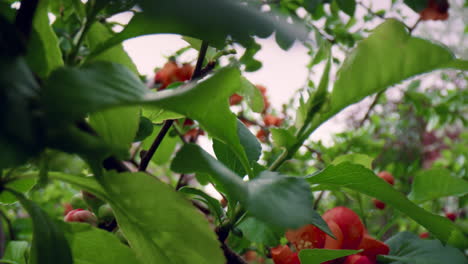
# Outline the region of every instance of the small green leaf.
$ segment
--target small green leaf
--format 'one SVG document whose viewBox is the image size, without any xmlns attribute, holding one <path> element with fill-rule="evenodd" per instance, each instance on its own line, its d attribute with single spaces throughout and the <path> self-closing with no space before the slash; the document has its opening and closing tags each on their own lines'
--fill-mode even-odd
<svg viewBox="0 0 468 264">
<path fill-rule="evenodd" d="M 27 264 L 27 254 L 29 249 L 29 245 L 28 242 L 24 241 L 10 241 L 7 245 L 2 260 L 7 260 L 16 262 L 18 264 Z M 0 263 L 2 262 L 0 259 Z"/>
<path fill-rule="evenodd" d="M 297 139 L 296 138 L 289 130 L 281 128 L 271 128 L 270 131 L 272 135 L 273 141 L 273 142 L 277 147 L 282 148 L 280 147 L 288 148 L 295 144 Z"/>
<path fill-rule="evenodd" d="M 63 229 L 66 237 L 69 242 L 72 251 L 74 263 L 82 263 L 105 264 L 109 263 L 122 264 L 141 264 L 132 250 L 121 242 L 116 236 L 109 232 L 95 228 L 88 224 L 84 223 L 70 223 L 68 224 L 63 224 Z"/>
<path fill-rule="evenodd" d="M 356 1 L 354 0 L 337 0 L 338 6 L 339 4 L 340 9 L 348 15 L 352 17 L 353 17 L 355 12 L 356 6 Z"/>
<path fill-rule="evenodd" d="M 140 116 L 140 118 L 139 127 L 134 139 L 135 142 L 140 141 L 142 141 L 148 137 L 153 133 L 154 129 L 154 127 L 151 121 L 147 118 L 143 116 Z"/>
<path fill-rule="evenodd" d="M 237 120 L 237 124 L 238 136 L 244 149 L 250 164 L 252 164 L 258 160 L 261 154 L 261 145 L 256 138 L 250 131 L 241 121 Z M 213 142 L 213 149 L 219 161 L 220 161 L 230 169 L 240 176 L 244 176 L 246 172 L 242 164 L 228 145 L 221 142 L 221 141 L 214 139 Z"/>
<path fill-rule="evenodd" d="M 459 264 L 466 264 L 467 260 L 463 253 L 459 250 L 447 245 L 443 245 L 439 240 L 421 240 L 418 236 L 408 232 L 401 232 L 390 238 L 385 243 L 390 247 L 390 251 L 389 255 L 379 256 L 379 259 L 390 261 L 396 264 L 438 264 L 442 263 Z"/>
<path fill-rule="evenodd" d="M 436 168 L 426 171 L 421 171 L 417 173 L 413 181 L 412 186 L 412 190 L 410 194 L 409 193 L 409 198 L 417 203 L 421 203 L 427 201 L 436 199 L 448 196 L 462 196 L 468 193 L 468 181 L 458 178 L 452 176 L 450 171 L 446 169 L 442 168 Z"/>
<path fill-rule="evenodd" d="M 445 218 L 431 213 L 425 210 L 408 200 L 405 196 L 383 180 L 376 176 L 374 172 L 360 165 L 345 162 L 337 165 L 330 165 L 324 170 L 308 178 L 308 181 L 312 184 L 321 184 L 348 188 L 376 198 L 397 209 L 404 213 L 423 226 L 432 233 L 446 243 L 459 247 L 468 246 L 468 242 L 459 228 L 449 220 Z"/>
<path fill-rule="evenodd" d="M 52 264 L 73 264 L 72 254 L 68 243 L 58 225 L 52 221 L 46 213 L 37 205 L 23 196 L 23 194 L 16 192 L 12 192 L 17 198 L 29 214 L 33 222 L 33 238 L 31 251 L 29 261 L 30 264 L 41 264 L 45 263 Z"/>
<path fill-rule="evenodd" d="M 201 197 L 201 200 L 199 197 L 199 201 L 200 200 L 206 204 L 207 204 L 210 209 L 211 212 L 215 214 L 219 221 L 223 220 L 224 213 L 223 209 L 221 206 L 220 202 L 216 199 L 212 197 L 204 192 L 198 189 L 185 186 L 178 191 L 182 193 L 194 195 Z"/>
<path fill-rule="evenodd" d="M 252 242 L 272 247 L 276 246 L 280 244 L 280 240 L 283 235 L 285 230 L 283 228 L 279 228 L 269 225 L 264 222 L 252 217 L 249 217 L 244 220 L 238 225 L 242 232 L 245 237 Z"/>
<path fill-rule="evenodd" d="M 304 249 L 299 252 L 299 256 L 301 263 L 302 264 L 320 264 L 325 262 L 331 260 L 351 255 L 359 253 L 359 250 L 340 250 L 320 249 Z"/>
<path fill-rule="evenodd" d="M 248 80 L 245 77 L 241 76 L 241 84 L 240 89 L 238 93 L 243 96 L 246 99 L 247 103 L 251 109 L 255 112 L 260 113 L 264 110 L 264 102 L 263 97 L 259 89 Z"/>
</svg>

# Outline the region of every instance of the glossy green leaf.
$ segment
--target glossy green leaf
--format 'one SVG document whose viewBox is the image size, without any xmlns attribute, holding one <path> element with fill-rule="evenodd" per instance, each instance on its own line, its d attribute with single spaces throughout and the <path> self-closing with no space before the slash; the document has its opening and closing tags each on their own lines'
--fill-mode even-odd
<svg viewBox="0 0 468 264">
<path fill-rule="evenodd" d="M 145 116 L 146 117 L 154 123 L 158 124 L 162 124 L 165 120 L 174 119 L 179 119 L 184 117 L 184 115 L 183 115 L 169 111 L 159 108 L 153 106 L 149 107 L 150 106 L 146 106 L 142 108 L 143 116 Z"/>
<path fill-rule="evenodd" d="M 20 193 L 15 192 L 16 197 L 29 214 L 33 222 L 33 238 L 29 261 L 30 264 L 41 264 L 45 263 L 52 264 L 73 264 L 71 252 L 69 245 L 58 225 L 37 205 L 33 202 L 27 199 Z"/>
<path fill-rule="evenodd" d="M 120 242 L 116 235 L 104 230 L 92 227 L 92 226 L 86 223 L 71 223 L 63 226 L 63 230 L 72 250 L 74 264 L 86 264 L 90 263 L 97 264 L 106 264 L 110 263 L 121 264 L 143 264 L 137 258 L 134 252 L 127 246 Z"/>
<path fill-rule="evenodd" d="M 351 255 L 355 254 L 359 252 L 359 250 L 342 250 L 320 249 L 304 249 L 299 252 L 299 256 L 301 263 L 302 264 L 320 264 L 325 262 L 331 260 Z"/>
<path fill-rule="evenodd" d="M 211 175 L 216 185 L 220 185 L 222 189 L 228 194 L 228 197 L 240 202 L 249 212 L 253 216 L 259 219 L 275 226 L 289 228 L 298 228 L 306 224 L 312 224 L 329 233 L 328 227 L 319 214 L 312 209 L 313 198 L 309 187 L 305 180 L 301 178 L 284 176 L 274 172 L 264 171 L 254 179 L 247 182 L 242 181 L 240 177 L 211 156 L 197 145 L 191 144 L 186 144 L 176 155 L 171 166 L 172 170 L 181 173 L 203 173 Z"/>
<path fill-rule="evenodd" d="M 439 69 L 451 68 L 468 70 L 468 61 L 457 60 L 450 50 L 442 46 L 420 38 L 412 37 L 402 23 L 394 19 L 390 19 L 378 26 L 368 38 L 360 42 L 344 62 L 337 74 L 337 78 L 329 100 L 329 104 L 324 110 L 316 125 L 322 123 L 346 107 L 359 101 L 367 96 L 385 89 L 411 77 Z"/>
<path fill-rule="evenodd" d="M 450 171 L 444 168 L 435 168 L 430 170 L 417 173 L 413 180 L 411 193 L 409 194 L 409 198 L 415 202 L 420 203 L 448 196 L 462 196 L 468 193 L 468 181 L 452 176 Z"/>
<path fill-rule="evenodd" d="M 261 154 L 261 145 L 256 138 L 250 131 L 241 121 L 237 120 L 237 133 L 249 161 L 251 165 L 258 160 Z M 215 139 L 213 142 L 213 149 L 215 153 L 218 160 L 220 161 L 230 169 L 240 176 L 244 176 L 246 172 L 240 161 L 235 154 L 228 145 L 223 143 L 220 141 Z"/>
<path fill-rule="evenodd" d="M 191 83 L 173 90 L 166 90 L 155 93 L 149 91 L 140 80 L 125 67 L 118 64 L 103 62 L 97 62 L 79 69 L 73 68 L 63 68 L 54 72 L 44 88 L 43 104 L 47 107 L 49 117 L 58 122 L 73 121 L 83 117 L 87 113 L 101 111 L 111 107 L 140 104 L 152 106 L 184 115 L 199 122 L 203 129 L 207 131 L 211 136 L 220 140 L 229 145 L 242 163 L 245 169 L 249 170 L 249 163 L 236 132 L 237 128 L 236 116 L 229 110 L 228 97 L 239 89 L 241 83 L 240 72 L 233 68 L 224 68 L 209 78 L 198 83 Z M 207 98 L 210 99 L 210 107 L 206 108 Z M 69 91 L 63 94 L 63 87 L 68 87 Z M 63 116 L 67 116 L 69 120 L 63 120 Z"/>
<path fill-rule="evenodd" d="M 447 245 L 443 245 L 439 240 L 421 240 L 418 236 L 408 232 L 401 232 L 384 242 L 390 247 L 390 251 L 389 255 L 379 256 L 379 259 L 382 258 L 394 264 L 438 264 L 442 263 L 465 264 L 467 263 L 467 259 L 461 251 Z"/>
<path fill-rule="evenodd" d="M 459 228 L 449 220 L 443 217 L 431 213 L 425 210 L 408 200 L 405 196 L 383 180 L 378 177 L 370 170 L 362 166 L 346 162 L 335 165 L 331 165 L 321 172 L 309 177 L 308 180 L 311 184 L 321 184 L 348 188 L 376 198 L 397 209 L 404 213 L 423 226 L 433 234 L 443 241 L 450 244 L 459 247 L 468 246 L 468 242 Z"/>
<path fill-rule="evenodd" d="M 159 263 L 177 264 L 194 263 L 224 263 L 224 257 L 215 234 L 210 227 L 208 221 L 186 200 L 169 186 L 144 173 L 109 173 L 104 175 L 101 181 L 110 199 L 108 200 L 113 210 L 120 227 L 131 247 L 136 253 L 142 263 L 154 264 Z"/>
<path fill-rule="evenodd" d="M 239 224 L 238 227 L 242 232 L 243 236 L 249 240 L 249 241 L 267 246 L 274 247 L 280 244 L 280 240 L 283 235 L 285 231 L 283 228 L 279 228 L 269 225 L 264 222 L 252 217 L 248 217 Z"/>
<path fill-rule="evenodd" d="M 425 8 L 427 7 L 428 3 L 428 1 L 426 0 L 404 0 L 404 3 L 416 12 L 420 12 Z"/>
<path fill-rule="evenodd" d="M 43 88 L 44 93 L 43 98 L 43 103 L 48 113 L 49 117 L 58 122 L 73 122 L 82 118 L 88 113 L 90 113 L 104 110 L 112 106 L 123 106 L 133 104 L 136 102 L 143 101 L 144 95 L 149 91 L 144 84 L 127 68 L 119 64 L 101 61 L 95 63 L 86 65 L 81 68 L 71 68 L 67 67 L 61 68 L 53 72 Z M 67 86 L 67 91 L 65 94 L 63 88 Z M 63 120 L 64 115 L 67 119 Z"/>
<path fill-rule="evenodd" d="M 339 156 L 334 159 L 331 164 L 333 165 L 337 165 L 344 162 L 348 162 L 356 164 L 359 164 L 369 169 L 372 169 L 372 163 L 374 159 L 371 157 L 364 154 L 354 153 L 350 154 L 347 154 Z"/>
<path fill-rule="evenodd" d="M 4 260 L 13 261 L 18 264 L 27 264 L 27 257 L 26 257 L 29 249 L 29 245 L 28 242 L 24 241 L 10 241 L 8 243 L 4 253 L 3 257 L 0 261 L 0 263 Z"/>
<path fill-rule="evenodd" d="M 154 130 L 154 126 L 152 122 L 147 118 L 143 116 L 140 116 L 140 118 L 139 127 L 134 139 L 134 141 L 142 141 L 144 140 L 152 134 Z"/>
<path fill-rule="evenodd" d="M 253 35 L 264 38 L 272 34 L 275 29 L 292 40 L 299 38 L 304 38 L 305 34 L 303 27 L 294 27 L 287 23 L 281 23 L 273 16 L 256 10 L 240 3 L 226 0 L 207 0 L 196 2 L 188 0 L 165 0 L 156 2 L 148 0 L 138 0 L 144 12 L 136 14 L 122 32 L 93 52 L 96 54 L 106 49 L 127 39 L 148 34 L 167 33 L 173 33 L 208 41 L 211 45 L 220 49 L 224 46 L 227 36 L 244 45 L 251 43 L 251 38 Z"/>
<path fill-rule="evenodd" d="M 133 142 L 139 127 L 140 115 L 140 108 L 131 106 L 133 107 L 122 107 L 105 110 L 91 114 L 89 118 L 89 123 L 99 136 L 103 138 L 106 143 L 124 148 L 130 148 L 131 143 Z"/>
<path fill-rule="evenodd" d="M 30 41 L 29 42 L 27 56 L 26 58 L 29 65 L 34 72 L 41 77 L 45 78 L 54 70 L 64 65 L 57 35 L 54 32 L 49 22 L 48 12 L 49 2 L 55 0 L 41 0 L 38 5 L 33 20 L 33 28 Z"/>
</svg>

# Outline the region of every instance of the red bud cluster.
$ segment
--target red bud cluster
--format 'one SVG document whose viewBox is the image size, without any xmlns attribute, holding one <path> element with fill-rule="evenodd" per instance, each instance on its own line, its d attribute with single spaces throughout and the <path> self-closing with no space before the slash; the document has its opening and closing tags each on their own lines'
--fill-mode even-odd
<svg viewBox="0 0 468 264">
<path fill-rule="evenodd" d="M 177 82 L 183 82 L 191 79 L 194 69 L 194 67 L 186 63 L 180 66 L 174 61 L 170 60 L 156 73 L 154 79 L 154 83 L 160 85 L 158 90 L 162 90 L 172 83 Z"/>
</svg>

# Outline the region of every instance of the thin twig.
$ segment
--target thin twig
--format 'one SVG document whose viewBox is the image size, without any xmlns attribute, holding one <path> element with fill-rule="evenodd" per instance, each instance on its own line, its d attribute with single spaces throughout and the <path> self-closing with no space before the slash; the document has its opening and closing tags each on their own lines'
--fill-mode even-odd
<svg viewBox="0 0 468 264">
<path fill-rule="evenodd" d="M 409 28 L 409 33 L 411 34 L 419 24 L 422 20 L 420 16 L 419 18 L 413 26 Z"/>
<path fill-rule="evenodd" d="M 161 130 L 155 139 L 150 148 L 147 152 L 143 157 L 140 164 L 139 169 L 139 171 L 146 171 L 147 168 L 150 161 L 167 133 L 171 127 L 174 121 L 175 120 L 166 120 Z"/>
<path fill-rule="evenodd" d="M 371 105 L 370 105 L 368 110 L 363 118 L 359 123 L 358 127 L 362 127 L 365 122 L 369 117 L 371 112 L 373 109 L 377 104 L 379 99 L 383 93 L 383 91 L 380 91 L 375 97 Z"/>
<path fill-rule="evenodd" d="M 318 206 L 320 202 L 324 195 L 325 191 L 323 191 L 325 190 L 321 191 L 319 195 L 315 201 L 313 207 L 314 210 L 317 210 L 318 208 Z"/>
</svg>

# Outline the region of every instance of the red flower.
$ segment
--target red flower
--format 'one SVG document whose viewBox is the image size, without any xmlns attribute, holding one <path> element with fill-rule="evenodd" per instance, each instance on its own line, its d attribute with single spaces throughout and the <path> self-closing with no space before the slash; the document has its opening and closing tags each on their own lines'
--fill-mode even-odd
<svg viewBox="0 0 468 264">
<path fill-rule="evenodd" d="M 90 224 L 94 226 L 97 226 L 97 217 L 91 212 L 87 210 L 80 209 L 76 209 L 67 213 L 67 214 L 64 218 L 65 223 L 66 222 L 85 222 Z"/>
</svg>

